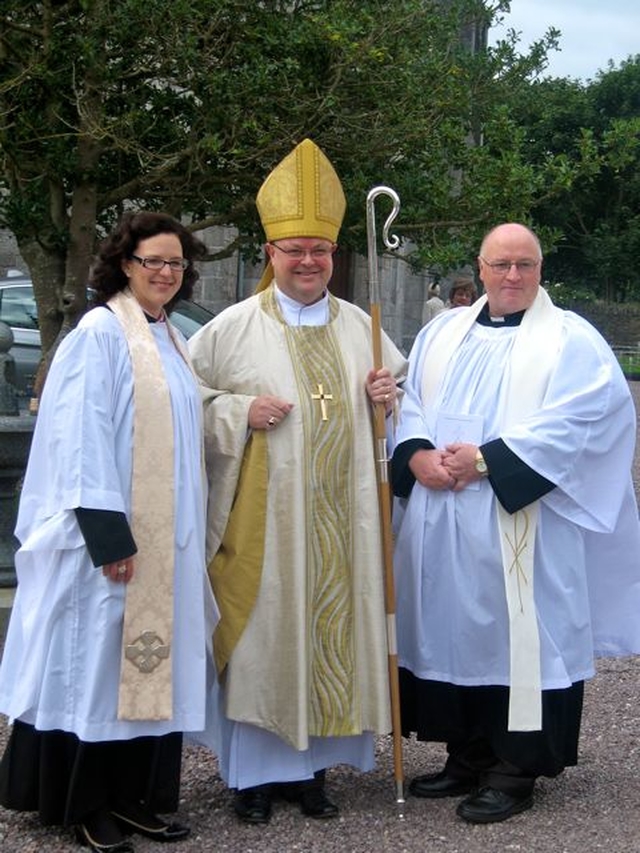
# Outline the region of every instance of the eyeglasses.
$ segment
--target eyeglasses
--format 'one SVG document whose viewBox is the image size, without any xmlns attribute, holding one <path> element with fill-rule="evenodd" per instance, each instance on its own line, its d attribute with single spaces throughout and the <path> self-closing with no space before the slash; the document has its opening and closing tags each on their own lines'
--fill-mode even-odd
<svg viewBox="0 0 640 853">
<path fill-rule="evenodd" d="M 308 251 L 300 248 L 285 249 L 276 243 L 269 243 L 274 247 L 286 255 L 292 260 L 297 261 L 303 260 L 309 254 L 313 260 L 322 260 L 328 257 L 334 253 L 337 246 L 333 245 L 329 248 L 325 247 L 316 247 Z"/>
<path fill-rule="evenodd" d="M 141 257 L 133 254 L 131 258 L 135 260 L 145 268 L 154 271 L 159 271 L 163 269 L 166 264 L 174 272 L 184 272 L 190 264 L 189 260 L 182 258 L 176 258 L 167 260 L 157 257 Z"/>
<path fill-rule="evenodd" d="M 509 272 L 512 266 L 515 266 L 518 272 L 524 274 L 531 272 L 539 266 L 540 260 L 507 261 L 507 260 L 491 262 L 480 256 L 480 258 L 484 264 L 491 268 L 495 272 L 501 274 L 505 274 Z"/>
</svg>

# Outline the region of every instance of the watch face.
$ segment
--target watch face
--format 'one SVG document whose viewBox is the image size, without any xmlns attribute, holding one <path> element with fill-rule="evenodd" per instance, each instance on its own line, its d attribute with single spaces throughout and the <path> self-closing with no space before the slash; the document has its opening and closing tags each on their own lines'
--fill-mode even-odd
<svg viewBox="0 0 640 853">
<path fill-rule="evenodd" d="M 483 457 L 479 454 L 475 462 L 475 467 L 478 473 L 483 474 L 483 475 L 488 473 L 488 469 L 485 461 Z"/>
</svg>

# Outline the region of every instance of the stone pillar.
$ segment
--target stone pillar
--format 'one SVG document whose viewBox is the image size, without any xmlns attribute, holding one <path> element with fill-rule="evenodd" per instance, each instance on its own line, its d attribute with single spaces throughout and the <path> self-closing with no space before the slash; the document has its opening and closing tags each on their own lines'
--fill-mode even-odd
<svg viewBox="0 0 640 853">
<path fill-rule="evenodd" d="M 6 415 L 11 416 L 19 414 L 18 396 L 15 386 L 15 361 L 9 352 L 14 342 L 14 337 L 11 328 L 5 323 L 0 320 L 0 415 Z"/>
<path fill-rule="evenodd" d="M 4 323 L 0 321 L 0 588 L 15 586 L 16 581 L 14 563 L 14 557 L 18 544 L 13 534 L 16 520 L 19 494 L 19 485 L 23 477 L 30 448 L 35 421 L 34 417 L 27 413 L 20 414 L 16 389 L 10 380 L 14 374 L 15 365 L 9 351 L 13 343 L 13 335 L 10 328 Z"/>
</svg>

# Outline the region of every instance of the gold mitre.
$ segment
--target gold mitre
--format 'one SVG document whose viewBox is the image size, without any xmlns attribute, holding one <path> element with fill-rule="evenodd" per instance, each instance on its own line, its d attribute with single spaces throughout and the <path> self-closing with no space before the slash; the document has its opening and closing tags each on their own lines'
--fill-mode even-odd
<svg viewBox="0 0 640 853">
<path fill-rule="evenodd" d="M 311 237 L 322 238 L 336 242 L 347 205 L 341 183 L 331 163 L 318 146 L 309 139 L 305 139 L 273 169 L 260 188 L 256 202 L 261 221 L 268 241 L 294 237 Z"/>
<path fill-rule="evenodd" d="M 256 203 L 267 241 L 296 237 L 311 237 L 325 239 L 336 242 L 345 212 L 346 202 L 341 183 L 331 163 L 318 146 L 309 139 L 305 139 L 273 169 L 260 188 L 256 199 Z M 272 265 L 269 261 L 257 288 L 257 292 L 267 288 L 273 277 Z"/>
</svg>

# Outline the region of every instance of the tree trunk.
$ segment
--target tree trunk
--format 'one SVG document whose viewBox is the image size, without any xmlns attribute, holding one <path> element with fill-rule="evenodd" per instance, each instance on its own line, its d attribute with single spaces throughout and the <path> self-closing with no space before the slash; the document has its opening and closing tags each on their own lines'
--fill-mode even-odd
<svg viewBox="0 0 640 853">
<path fill-rule="evenodd" d="M 92 135 L 96 114 L 101 111 L 100 97 L 87 79 L 85 92 L 78 105 L 81 129 L 77 144 L 78 179 L 73 189 L 67 222 L 69 237 L 67 245 L 56 254 L 46 250 L 42 244 L 34 243 L 24 249 L 28 254 L 22 254 L 32 271 L 41 335 L 42 356 L 34 384 L 35 397 L 40 397 L 50 364 L 61 341 L 75 326 L 87 307 L 87 286 L 90 268 L 95 249 L 98 196 L 96 177 L 101 148 Z"/>
</svg>

